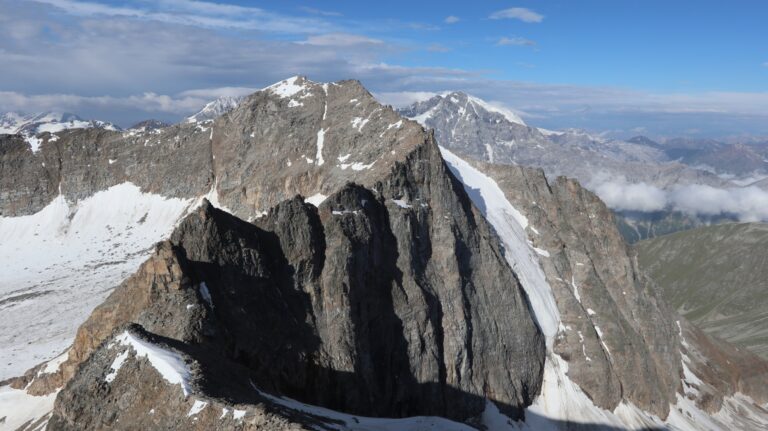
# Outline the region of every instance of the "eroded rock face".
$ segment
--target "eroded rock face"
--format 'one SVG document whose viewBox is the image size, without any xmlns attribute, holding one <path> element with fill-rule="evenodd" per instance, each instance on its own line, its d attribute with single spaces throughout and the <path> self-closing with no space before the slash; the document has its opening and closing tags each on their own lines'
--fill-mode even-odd
<svg viewBox="0 0 768 431">
<path fill-rule="evenodd" d="M 371 187 L 378 180 L 387 175 L 395 164 L 425 141 L 424 131 L 417 123 L 401 118 L 392 108 L 380 105 L 358 81 L 349 81 L 327 84 L 319 84 L 297 76 L 246 97 L 234 110 L 220 117 L 199 122 L 188 122 L 154 130 L 130 130 L 122 132 L 99 129 L 80 129 L 40 135 L 40 149 L 34 153 L 20 135 L 0 135 L 0 216 L 15 216 L 31 214 L 40 210 L 60 193 L 70 202 L 76 202 L 97 192 L 127 181 L 136 184 L 144 191 L 169 197 L 192 198 L 212 192 L 222 205 L 246 221 L 299 193 L 308 198 L 318 194 L 329 195 L 350 181 Z"/>
<path fill-rule="evenodd" d="M 429 138 L 370 188 L 348 183 L 316 208 L 297 197 L 281 203 L 251 224 L 205 204 L 181 223 L 169 241 L 159 245 L 153 257 L 102 304 L 80 330 L 69 361 L 60 368 L 78 382 L 83 369 L 75 366 L 103 349 L 115 330 L 129 323 L 138 323 L 148 332 L 202 351 L 197 357 L 214 356 L 238 365 L 245 372 L 240 378 L 268 392 L 358 415 L 396 417 L 431 415 L 466 420 L 483 412 L 488 397 L 506 414 L 518 418 L 540 389 L 545 347 L 515 276 L 503 259 L 495 237 L 454 178 L 447 173 L 436 146 Z M 103 397 L 93 384 L 78 387 L 78 396 L 70 395 L 75 383 L 66 385 L 59 400 L 89 399 L 99 405 Z M 54 416 L 66 421 L 84 414 L 75 402 L 59 401 Z"/>
<path fill-rule="evenodd" d="M 508 165 L 494 165 L 472 161 L 496 181 L 512 204 L 526 215 L 530 224 L 527 230 L 540 255 L 540 262 L 555 296 L 562 324 L 553 350 L 568 362 L 568 374 L 598 406 L 612 410 L 624 399 L 663 418 L 677 401 L 678 394 L 694 399 L 705 411 L 718 412 L 724 398 L 739 392 L 750 395 L 760 404 L 764 404 L 767 363 L 755 356 L 707 336 L 680 317 L 663 301 L 661 289 L 639 269 L 635 252 L 626 246 L 615 226 L 611 212 L 595 195 L 580 186 L 578 182 L 561 177 L 550 183 L 541 170 Z M 684 362 L 701 378 L 695 393 L 685 388 Z"/>
<path fill-rule="evenodd" d="M 42 133 L 40 150 L 34 153 L 20 135 L 0 135 L 0 215 L 8 217 L 32 214 L 42 209 L 60 193 L 70 202 L 76 202 L 115 185 L 129 181 L 146 191 L 166 196 L 186 198 L 205 194 L 213 184 L 209 135 L 195 125 L 185 124 L 146 132 L 120 132 L 101 129 L 77 129 L 60 132 L 55 135 Z"/>
</svg>

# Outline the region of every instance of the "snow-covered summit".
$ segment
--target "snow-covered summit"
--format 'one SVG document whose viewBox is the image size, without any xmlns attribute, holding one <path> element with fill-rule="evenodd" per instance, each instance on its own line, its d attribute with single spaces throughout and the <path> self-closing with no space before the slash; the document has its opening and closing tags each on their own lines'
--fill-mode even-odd
<svg viewBox="0 0 768 431">
<path fill-rule="evenodd" d="M 208 103 L 199 111 L 195 114 L 185 119 L 186 123 L 200 123 L 213 120 L 235 109 L 248 95 L 240 96 L 222 96 Z M 309 95 L 307 92 L 315 83 L 304 77 L 300 76 L 292 76 L 292 77 L 282 80 L 261 89 L 262 92 L 269 92 L 281 98 L 291 98 L 301 93 L 298 97 L 300 99 Z M 291 104 L 291 107 L 300 106 L 300 102 L 294 100 Z"/>
<path fill-rule="evenodd" d="M 309 88 L 308 84 L 312 84 L 313 82 L 301 76 L 292 76 L 290 78 L 280 81 L 265 88 L 261 91 L 269 91 L 283 98 L 290 97 L 295 95 Z"/>
<path fill-rule="evenodd" d="M 186 122 L 193 123 L 203 122 L 215 119 L 227 113 L 235 108 L 244 98 L 244 96 L 222 96 L 206 104 L 200 111 L 186 119 Z"/>
<path fill-rule="evenodd" d="M 26 114 L 15 112 L 8 112 L 0 115 L 0 134 L 14 134 L 19 133 L 30 136 L 45 132 L 54 133 L 64 130 L 82 128 L 103 128 L 109 130 L 119 130 L 119 128 L 113 124 L 108 122 L 96 120 L 85 120 L 74 114 L 69 113 L 49 112 Z"/>
<path fill-rule="evenodd" d="M 444 112 L 452 113 L 464 118 L 476 118 L 484 122 L 495 123 L 507 122 L 523 126 L 527 125 L 518 114 L 498 103 L 493 103 L 459 91 L 455 91 L 438 94 L 426 100 L 415 103 L 403 111 L 405 115 L 424 125 L 430 120 Z"/>
<path fill-rule="evenodd" d="M 8 112 L 0 115 L 0 134 L 21 134 L 29 144 L 33 152 L 37 151 L 41 142 L 37 137 L 38 134 L 46 132 L 54 134 L 61 131 L 71 129 L 98 128 L 115 131 L 120 130 L 116 125 L 108 122 L 97 120 L 85 120 L 74 114 L 69 113 L 49 112 L 26 114 L 15 112 Z"/>
</svg>

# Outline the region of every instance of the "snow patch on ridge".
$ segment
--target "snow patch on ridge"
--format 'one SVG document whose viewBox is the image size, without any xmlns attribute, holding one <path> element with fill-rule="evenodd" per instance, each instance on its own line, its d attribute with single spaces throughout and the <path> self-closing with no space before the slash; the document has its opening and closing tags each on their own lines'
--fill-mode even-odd
<svg viewBox="0 0 768 431">
<path fill-rule="evenodd" d="M 44 396 L 33 396 L 29 394 L 24 390 L 14 389 L 7 385 L 0 387 L 0 418 L 4 418 L 4 422 L 0 423 L 0 429 L 14 430 L 19 429 L 25 424 L 34 422 L 48 414 L 53 408 L 58 391 L 52 393 Z M 44 429 L 44 426 L 38 429 Z"/>
<path fill-rule="evenodd" d="M 510 122 L 526 126 L 526 123 L 516 114 L 510 110 L 506 108 L 485 101 L 476 97 L 467 95 L 469 101 L 479 106 L 487 111 L 500 114 L 504 116 Z"/>
<path fill-rule="evenodd" d="M 191 386 L 190 381 L 191 373 L 180 354 L 151 343 L 141 339 L 126 330 L 116 337 L 110 347 L 117 345 L 121 345 L 129 347 L 135 351 L 137 358 L 146 358 L 150 363 L 169 384 L 179 384 L 186 398 L 191 392 Z"/>
<path fill-rule="evenodd" d="M 447 431 L 476 431 L 474 427 L 442 418 L 425 416 L 396 419 L 366 417 L 342 413 L 325 408 L 307 404 L 285 397 L 278 397 L 259 390 L 254 386 L 255 390 L 263 397 L 276 404 L 291 410 L 303 412 L 315 416 L 328 419 L 340 424 L 333 429 L 342 429 L 366 431 L 436 430 Z"/>
<path fill-rule="evenodd" d="M 317 194 L 311 196 L 304 199 L 305 202 L 311 204 L 316 207 L 318 207 L 327 197 L 328 196 L 321 194 L 323 193 L 315 193 Z"/>
<path fill-rule="evenodd" d="M 302 85 L 297 85 L 296 82 L 299 78 L 297 75 L 274 84 L 264 89 L 277 95 L 282 98 L 289 98 L 302 91 L 307 88 Z"/>
<path fill-rule="evenodd" d="M 513 207 L 495 181 L 443 147 L 439 148 L 451 171 L 464 185 L 467 193 L 496 231 L 504 246 L 504 255 L 507 262 L 517 275 L 531 303 L 536 321 L 547 339 L 547 344 L 550 348 L 558 330 L 559 314 L 552 291 L 541 268 L 535 251 L 528 241 L 525 229 L 528 225 L 528 219 Z"/>
</svg>

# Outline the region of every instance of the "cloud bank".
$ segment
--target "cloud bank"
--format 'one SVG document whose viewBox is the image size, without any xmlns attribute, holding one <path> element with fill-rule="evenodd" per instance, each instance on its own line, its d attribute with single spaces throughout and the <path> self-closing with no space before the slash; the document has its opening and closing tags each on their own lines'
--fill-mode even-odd
<svg viewBox="0 0 768 431">
<path fill-rule="evenodd" d="M 666 210 L 678 211 L 693 216 L 732 216 L 743 222 L 768 222 L 768 191 L 755 186 L 728 188 L 718 188 L 706 185 L 689 184 L 676 186 L 667 190 L 645 183 L 630 183 L 622 177 L 608 179 L 603 177 L 590 182 L 588 186 L 612 209 L 624 211 L 652 212 Z"/>
</svg>

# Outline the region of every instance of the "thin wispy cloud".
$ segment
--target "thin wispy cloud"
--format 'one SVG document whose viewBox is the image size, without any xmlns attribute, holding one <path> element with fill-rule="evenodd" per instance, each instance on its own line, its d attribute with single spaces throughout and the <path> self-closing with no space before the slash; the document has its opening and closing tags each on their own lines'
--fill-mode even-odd
<svg viewBox="0 0 768 431">
<path fill-rule="evenodd" d="M 491 19 L 514 19 L 529 23 L 538 23 L 543 22 L 544 16 L 527 8 L 515 7 L 497 11 L 488 16 Z"/>
<path fill-rule="evenodd" d="M 318 46 L 326 46 L 347 47 L 357 45 L 373 44 L 378 45 L 385 43 L 381 40 L 375 39 L 364 36 L 354 34 L 342 33 L 329 33 L 331 34 L 317 35 L 311 35 L 304 41 L 299 43 Z"/>
<path fill-rule="evenodd" d="M 452 24 L 456 23 L 460 21 L 460 18 L 452 15 L 445 18 L 444 21 L 447 24 Z"/>
<path fill-rule="evenodd" d="M 340 13 L 333 11 L 326 11 L 311 7 L 303 6 L 298 8 L 299 10 L 310 14 L 331 17 L 339 17 L 344 15 Z"/>
<path fill-rule="evenodd" d="M 28 2 L 37 3 L 53 6 L 64 13 L 77 16 L 94 17 L 119 17 L 134 18 L 150 21 L 215 29 L 225 29 L 295 34 L 318 33 L 334 31 L 337 27 L 319 17 L 297 17 L 274 13 L 260 8 L 191 0 L 160 0 L 152 2 L 139 2 L 127 3 L 123 6 L 114 6 L 91 2 L 75 0 L 24 0 Z"/>
<path fill-rule="evenodd" d="M 497 46 L 537 46 L 536 42 L 525 38 L 519 37 L 510 37 L 512 38 L 505 37 L 501 37 L 496 43 Z"/>
</svg>

